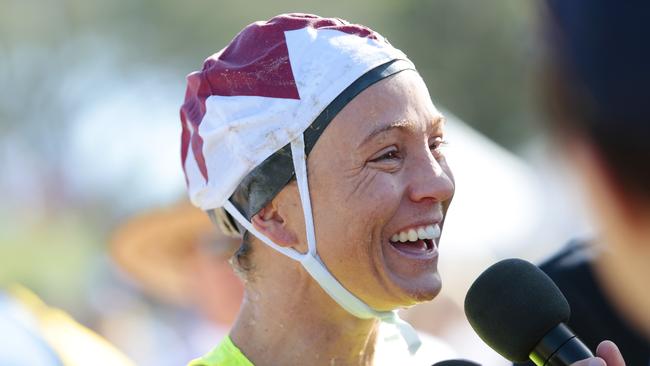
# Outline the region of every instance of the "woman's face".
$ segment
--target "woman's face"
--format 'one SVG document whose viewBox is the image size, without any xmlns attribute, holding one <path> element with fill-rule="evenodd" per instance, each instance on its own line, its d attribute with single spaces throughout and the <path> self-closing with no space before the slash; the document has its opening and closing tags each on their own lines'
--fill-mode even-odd
<svg viewBox="0 0 650 366">
<path fill-rule="evenodd" d="M 340 112 L 323 133 L 308 158 L 309 182 L 313 210 L 318 253 L 334 276 L 349 290 L 375 309 L 386 310 L 432 299 L 440 290 L 441 283 L 437 268 L 439 234 L 446 210 L 454 192 L 454 182 L 442 152 L 444 120 L 432 103 L 423 81 L 415 72 L 405 71 L 378 82 L 361 93 Z M 297 200 L 287 219 L 287 224 L 294 226 L 301 243 L 305 243 L 304 222 L 295 185 L 291 185 L 293 200 Z"/>
</svg>

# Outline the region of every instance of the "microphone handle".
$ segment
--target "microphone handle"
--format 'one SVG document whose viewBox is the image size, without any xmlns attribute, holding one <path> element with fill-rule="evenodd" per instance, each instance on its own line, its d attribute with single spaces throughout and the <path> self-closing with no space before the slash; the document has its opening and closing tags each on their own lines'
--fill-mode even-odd
<svg viewBox="0 0 650 366">
<path fill-rule="evenodd" d="M 570 365 L 575 362 L 589 358 L 594 356 L 589 349 L 576 337 L 573 337 L 549 359 L 546 365 L 551 366 L 565 366 Z"/>
<path fill-rule="evenodd" d="M 528 357 L 538 366 L 568 366 L 575 362 L 592 357 L 592 353 L 575 335 L 565 324 L 561 323 L 560 324 L 547 333 L 547 334 L 540 342 L 531 353 Z"/>
</svg>

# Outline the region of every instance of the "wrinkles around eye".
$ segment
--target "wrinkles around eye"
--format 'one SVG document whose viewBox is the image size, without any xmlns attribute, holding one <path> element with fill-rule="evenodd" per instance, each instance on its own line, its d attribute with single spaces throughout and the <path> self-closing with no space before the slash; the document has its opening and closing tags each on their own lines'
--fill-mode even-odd
<svg viewBox="0 0 650 366">
<path fill-rule="evenodd" d="M 376 163 L 384 161 L 388 161 L 397 160 L 401 159 L 401 153 L 396 146 L 390 146 L 383 149 L 376 153 L 369 159 L 368 158 L 368 163 Z"/>
<path fill-rule="evenodd" d="M 359 173 L 354 182 L 352 191 L 348 194 L 347 199 L 350 200 L 355 196 L 359 195 L 361 190 L 370 186 L 370 182 L 376 177 L 377 173 L 378 172 L 366 169 L 362 169 Z"/>
</svg>

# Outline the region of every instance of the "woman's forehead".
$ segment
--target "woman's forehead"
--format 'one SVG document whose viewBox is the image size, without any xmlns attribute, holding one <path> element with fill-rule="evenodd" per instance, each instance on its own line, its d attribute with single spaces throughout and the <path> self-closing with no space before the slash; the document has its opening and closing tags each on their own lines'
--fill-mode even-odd
<svg viewBox="0 0 650 366">
<path fill-rule="evenodd" d="M 344 138 L 362 139 L 366 140 L 376 135 L 395 129 L 427 132 L 444 124 L 444 118 L 433 104 L 425 84 L 416 72 L 403 72 L 380 81 L 366 89 L 351 101 L 334 119 L 323 135 L 330 133 L 340 135 Z"/>
</svg>

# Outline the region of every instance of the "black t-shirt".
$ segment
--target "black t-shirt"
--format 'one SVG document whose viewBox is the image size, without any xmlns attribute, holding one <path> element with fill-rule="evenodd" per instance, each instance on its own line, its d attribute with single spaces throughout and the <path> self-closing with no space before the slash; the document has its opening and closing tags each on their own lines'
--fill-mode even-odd
<svg viewBox="0 0 650 366">
<path fill-rule="evenodd" d="M 568 325 L 574 332 L 594 353 L 598 344 L 604 340 L 610 340 L 616 343 L 625 359 L 628 366 L 650 366 L 650 341 L 644 338 L 621 318 L 606 298 L 599 287 L 591 267 L 591 260 L 594 256 L 589 245 L 583 242 L 574 241 L 558 254 L 542 264 L 540 268 L 551 277 L 567 298 L 571 308 L 571 316 Z M 535 365 L 531 362 L 523 365 Z"/>
</svg>

